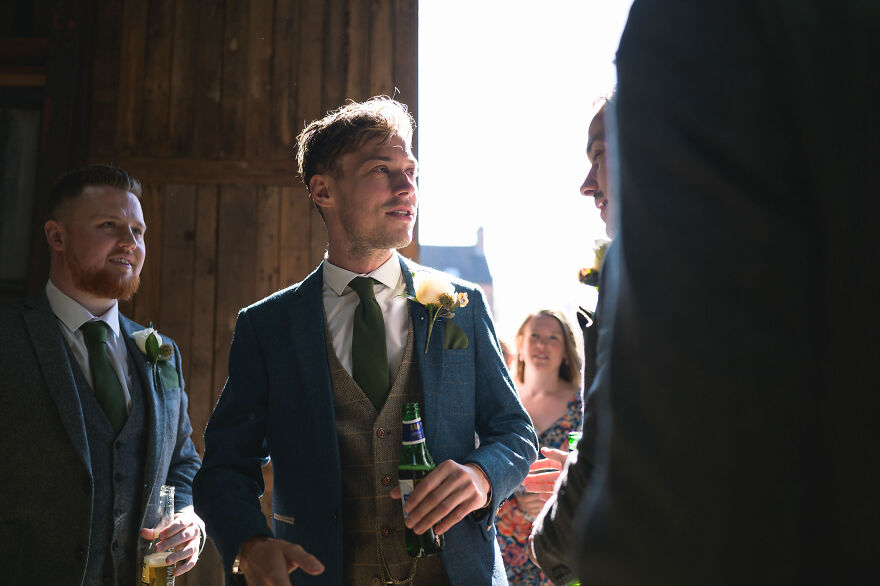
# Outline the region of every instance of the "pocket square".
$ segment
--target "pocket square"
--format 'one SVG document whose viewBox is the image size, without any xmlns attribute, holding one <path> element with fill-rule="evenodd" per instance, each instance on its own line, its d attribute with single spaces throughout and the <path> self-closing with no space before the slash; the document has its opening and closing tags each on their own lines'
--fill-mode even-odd
<svg viewBox="0 0 880 586">
<path fill-rule="evenodd" d="M 469 346 L 469 341 L 463 330 L 452 321 L 447 321 L 445 325 L 444 346 L 446 350 L 467 349 Z"/>
</svg>

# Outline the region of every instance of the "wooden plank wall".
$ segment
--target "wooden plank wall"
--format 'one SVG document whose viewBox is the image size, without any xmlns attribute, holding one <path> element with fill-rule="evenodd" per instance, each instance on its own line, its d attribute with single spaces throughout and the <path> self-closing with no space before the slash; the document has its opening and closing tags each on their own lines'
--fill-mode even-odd
<svg viewBox="0 0 880 586">
<path fill-rule="evenodd" d="M 151 323 L 177 341 L 182 351 L 195 444 L 203 450 L 202 433 L 225 380 L 228 352 L 238 309 L 305 277 L 323 257 L 327 233 L 295 171 L 293 144 L 304 123 L 350 99 L 361 100 L 377 94 L 394 94 L 416 112 L 418 0 L 97 0 L 88 138 L 88 162 L 113 162 L 142 179 L 148 250 L 140 291 L 122 310 L 140 323 Z M 187 577 L 187 584 L 221 584 L 215 551 Z M 403 252 L 414 258 L 418 250 L 414 245 Z"/>
</svg>

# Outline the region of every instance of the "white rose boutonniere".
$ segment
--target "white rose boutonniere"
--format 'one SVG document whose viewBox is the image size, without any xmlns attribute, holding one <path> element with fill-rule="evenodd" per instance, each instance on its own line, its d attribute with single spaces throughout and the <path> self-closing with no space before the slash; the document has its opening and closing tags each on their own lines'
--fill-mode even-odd
<svg viewBox="0 0 880 586">
<path fill-rule="evenodd" d="M 151 321 L 149 328 L 131 333 L 139 350 L 146 355 L 153 369 L 154 381 L 157 386 L 160 380 L 167 386 L 176 387 L 178 382 L 176 371 L 168 362 L 175 352 L 171 344 L 163 343 L 161 335 L 154 329 Z"/>
<path fill-rule="evenodd" d="M 424 271 L 413 274 L 413 283 L 415 295 L 403 295 L 409 299 L 425 306 L 430 320 L 426 339 L 425 354 L 427 354 L 435 323 L 441 319 L 450 319 L 454 317 L 456 309 L 465 307 L 469 302 L 467 292 L 457 293 L 453 284 L 445 278 L 442 274 Z M 457 325 L 450 321 L 446 325 L 446 349 L 460 349 L 468 347 L 468 338 Z"/>
<path fill-rule="evenodd" d="M 603 239 L 596 239 L 594 247 L 594 255 L 593 266 L 589 268 L 582 268 L 579 272 L 579 280 L 581 283 L 596 287 L 598 288 L 600 272 L 610 241 Z"/>
</svg>

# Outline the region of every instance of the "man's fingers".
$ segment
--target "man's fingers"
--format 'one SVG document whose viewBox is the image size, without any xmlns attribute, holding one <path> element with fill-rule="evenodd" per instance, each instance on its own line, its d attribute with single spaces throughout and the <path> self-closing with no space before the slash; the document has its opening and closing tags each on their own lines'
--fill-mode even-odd
<svg viewBox="0 0 880 586">
<path fill-rule="evenodd" d="M 322 563 L 298 545 L 272 538 L 259 537 L 250 539 L 242 546 L 241 559 L 241 568 L 250 586 L 289 586 L 290 582 L 289 576 L 290 572 L 299 569 L 314 576 L 325 571 Z"/>
<path fill-rule="evenodd" d="M 314 556 L 308 553 L 300 545 L 289 544 L 284 553 L 285 558 L 287 562 L 288 573 L 299 568 L 311 575 L 317 575 L 322 573 L 325 569 L 323 564 Z"/>
<path fill-rule="evenodd" d="M 195 558 L 197 559 L 198 549 L 195 543 L 191 541 L 187 543 L 186 547 L 182 548 L 169 554 L 166 559 L 169 564 L 177 563 L 184 560 L 189 560 Z"/>
<path fill-rule="evenodd" d="M 541 448 L 541 454 L 545 456 L 548 459 L 556 461 L 558 464 L 563 465 L 571 453 L 566 450 L 561 450 L 552 448 L 548 448 L 544 447 L 546 448 Z"/>
<path fill-rule="evenodd" d="M 556 481 L 560 475 L 560 471 L 547 472 L 530 474 L 523 480 L 522 485 L 528 492 L 535 493 L 553 493 Z"/>
<path fill-rule="evenodd" d="M 435 534 L 443 534 L 468 515 L 472 509 L 462 504 L 457 507 L 444 517 L 439 522 L 434 525 Z"/>
<path fill-rule="evenodd" d="M 427 485 L 431 490 L 423 493 L 415 504 L 411 505 L 412 494 L 408 499 L 406 505 L 408 511 L 405 524 L 420 535 L 432 527 L 441 533 L 447 530 L 469 513 L 483 505 L 485 497 L 475 485 L 472 474 L 466 466 L 459 465 L 451 461 L 446 461 L 419 483 L 416 490 L 421 489 L 426 482 L 433 481 Z M 439 473 L 432 477 L 435 472 Z"/>
<path fill-rule="evenodd" d="M 455 471 L 457 465 L 453 462 L 448 460 L 443 462 L 432 471 L 424 478 L 419 481 L 412 493 L 408 497 L 404 509 L 409 513 L 420 505 L 423 499 L 432 494 L 437 488 L 443 484 L 447 477 Z"/>
<path fill-rule="evenodd" d="M 157 551 L 165 551 L 176 548 L 179 549 L 181 545 L 188 544 L 197 539 L 199 535 L 199 528 L 194 525 L 189 525 L 172 533 L 166 533 L 167 530 L 160 533 L 161 540 L 156 545 Z"/>
<path fill-rule="evenodd" d="M 560 462 L 554 459 L 545 458 L 537 460 L 530 465 L 529 470 L 530 474 L 548 470 L 559 470 L 563 468 L 564 464 L 564 460 Z"/>
<path fill-rule="evenodd" d="M 140 536 L 146 540 L 151 541 L 155 538 L 156 532 L 153 528 L 142 528 L 140 531 Z"/>
<path fill-rule="evenodd" d="M 193 556 L 195 557 L 191 558 L 184 564 L 175 569 L 174 574 L 176 576 L 181 576 L 195 567 L 197 559 L 196 560 L 197 556 Z"/>
</svg>

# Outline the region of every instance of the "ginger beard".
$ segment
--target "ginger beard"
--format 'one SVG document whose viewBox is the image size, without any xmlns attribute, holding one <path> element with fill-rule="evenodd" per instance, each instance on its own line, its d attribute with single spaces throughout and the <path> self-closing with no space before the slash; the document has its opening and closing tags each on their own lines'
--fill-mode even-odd
<svg viewBox="0 0 880 586">
<path fill-rule="evenodd" d="M 123 273 L 106 266 L 99 269 L 88 268 L 84 266 L 72 251 L 64 254 L 64 261 L 70 273 L 74 285 L 77 289 L 105 299 L 117 299 L 128 300 L 138 290 L 140 282 L 139 273 L 141 267 L 133 267 L 129 273 Z"/>
</svg>

